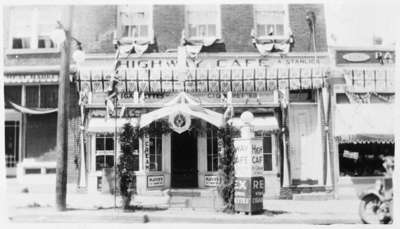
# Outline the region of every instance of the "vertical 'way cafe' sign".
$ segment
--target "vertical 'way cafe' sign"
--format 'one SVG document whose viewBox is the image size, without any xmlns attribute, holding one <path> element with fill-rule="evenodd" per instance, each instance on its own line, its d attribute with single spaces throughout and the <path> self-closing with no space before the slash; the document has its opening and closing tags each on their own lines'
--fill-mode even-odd
<svg viewBox="0 0 400 229">
<path fill-rule="evenodd" d="M 235 187 L 235 197 L 234 199 L 236 211 L 253 213 L 262 211 L 263 207 L 263 195 L 265 187 L 265 184 L 263 176 L 263 143 L 261 138 L 254 138 L 252 139 L 235 139 L 234 144 L 236 151 L 235 176 L 236 176 Z"/>
</svg>

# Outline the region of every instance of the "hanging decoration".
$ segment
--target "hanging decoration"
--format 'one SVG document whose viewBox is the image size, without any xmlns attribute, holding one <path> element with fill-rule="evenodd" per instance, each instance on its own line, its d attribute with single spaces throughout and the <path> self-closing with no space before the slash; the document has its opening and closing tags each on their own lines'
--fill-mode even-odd
<svg viewBox="0 0 400 229">
<path fill-rule="evenodd" d="M 315 26 L 316 20 L 316 16 L 314 12 L 312 11 L 310 11 L 306 13 L 306 22 L 309 28 L 309 44 L 308 49 L 310 52 L 311 50 L 311 46 L 313 50 L 312 51 L 315 52 L 316 52 L 316 37 L 315 39 L 316 33 Z"/>
<path fill-rule="evenodd" d="M 222 99 L 224 103 L 224 107 L 226 107 L 226 111 L 224 113 L 224 119 L 227 120 L 231 119 L 234 115 L 234 110 L 232 102 L 232 92 L 230 91 L 228 91 L 227 96 L 226 98 L 222 93 L 221 95 L 221 99 Z"/>
<path fill-rule="evenodd" d="M 215 37 L 206 37 L 200 40 L 190 40 L 187 38 L 185 30 L 182 30 L 181 37 L 181 45 L 185 47 L 186 49 L 187 56 L 192 59 L 196 59 L 197 58 L 199 53 L 200 53 L 203 46 L 208 47 L 214 44 L 217 40 L 217 38 Z"/>
<path fill-rule="evenodd" d="M 355 93 L 347 91 L 345 93 L 348 98 L 350 102 L 350 103 L 355 104 L 366 104 L 370 103 L 371 94 L 367 92 L 368 93 Z"/>
<path fill-rule="evenodd" d="M 381 95 L 375 92 L 370 92 L 371 94 L 372 95 L 383 101 L 387 103 L 393 103 L 394 101 L 395 96 L 393 95 Z"/>
<path fill-rule="evenodd" d="M 254 46 L 258 50 L 260 54 L 264 56 L 270 54 L 268 53 L 276 52 L 287 53 L 291 51 L 294 46 L 295 40 L 294 41 L 294 36 L 289 28 L 289 35 L 287 39 L 274 39 L 273 34 L 274 36 L 274 32 L 272 31 L 268 34 L 271 38 L 262 39 L 258 39 L 255 34 L 255 30 L 253 28 L 250 35 L 252 39 L 252 42 Z"/>
</svg>

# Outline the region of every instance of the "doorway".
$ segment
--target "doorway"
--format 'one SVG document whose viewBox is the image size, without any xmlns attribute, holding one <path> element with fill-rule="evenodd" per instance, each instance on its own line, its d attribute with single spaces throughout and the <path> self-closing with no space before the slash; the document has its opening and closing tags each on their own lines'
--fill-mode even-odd
<svg viewBox="0 0 400 229">
<path fill-rule="evenodd" d="M 198 186 L 197 158 L 197 135 L 186 131 L 180 134 L 173 132 L 171 136 L 171 187 L 176 188 L 197 188 Z"/>
</svg>

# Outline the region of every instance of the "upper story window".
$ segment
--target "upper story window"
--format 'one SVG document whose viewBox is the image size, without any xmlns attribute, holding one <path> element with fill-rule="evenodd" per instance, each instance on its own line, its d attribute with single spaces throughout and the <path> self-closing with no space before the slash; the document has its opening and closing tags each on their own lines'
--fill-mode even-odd
<svg viewBox="0 0 400 229">
<path fill-rule="evenodd" d="M 10 49 L 48 49 L 55 48 L 55 44 L 51 41 L 50 37 L 50 33 L 56 28 L 57 21 L 61 19 L 61 10 L 59 7 L 42 6 L 38 7 L 15 7 L 10 9 Z"/>
<path fill-rule="evenodd" d="M 186 7 L 186 31 L 188 31 L 188 38 L 191 39 L 216 38 L 221 38 L 221 28 L 220 11 L 220 7 L 217 5 L 190 5 Z"/>
<path fill-rule="evenodd" d="M 254 5 L 254 16 L 255 23 L 256 36 L 260 38 L 265 38 L 276 37 L 276 38 L 283 37 L 281 38 L 289 36 L 288 16 L 288 12 L 287 5 L 279 4 L 273 4 L 269 5 Z"/>
<path fill-rule="evenodd" d="M 27 85 L 25 88 L 26 93 L 25 96 L 26 106 L 32 108 L 57 108 L 58 104 L 58 85 Z"/>
<path fill-rule="evenodd" d="M 130 39 L 131 41 L 140 40 L 148 41 L 153 39 L 153 24 L 152 5 L 127 5 L 119 7 L 120 26 L 122 33 L 122 37 L 126 39 Z"/>
</svg>

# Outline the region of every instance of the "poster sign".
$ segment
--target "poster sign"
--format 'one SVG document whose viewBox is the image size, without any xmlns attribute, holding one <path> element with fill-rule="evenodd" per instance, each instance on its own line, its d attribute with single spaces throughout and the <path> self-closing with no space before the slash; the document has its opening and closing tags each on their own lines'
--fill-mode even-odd
<svg viewBox="0 0 400 229">
<path fill-rule="evenodd" d="M 245 177 L 262 176 L 264 168 L 263 165 L 263 143 L 261 138 L 255 138 L 253 139 L 235 139 L 234 144 L 236 151 L 236 155 L 235 172 L 237 177 Z"/>
<path fill-rule="evenodd" d="M 210 187 L 216 187 L 220 182 L 219 176 L 215 175 L 205 175 L 205 186 Z"/>
<path fill-rule="evenodd" d="M 147 186 L 148 188 L 163 187 L 164 185 L 164 176 L 162 175 L 150 175 L 152 176 L 147 176 Z"/>
<path fill-rule="evenodd" d="M 237 177 L 235 183 L 235 195 L 234 199 L 235 205 L 235 210 L 243 212 L 258 212 L 263 210 L 263 197 L 265 186 L 265 181 L 263 177 Z"/>
<path fill-rule="evenodd" d="M 147 172 L 150 168 L 150 141 L 148 133 L 147 135 L 146 133 L 143 140 L 144 144 L 144 159 L 145 169 Z"/>
</svg>

